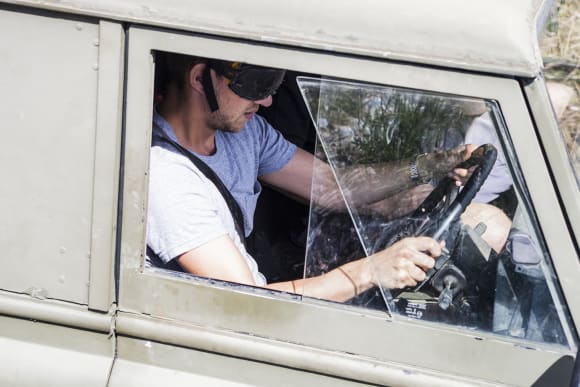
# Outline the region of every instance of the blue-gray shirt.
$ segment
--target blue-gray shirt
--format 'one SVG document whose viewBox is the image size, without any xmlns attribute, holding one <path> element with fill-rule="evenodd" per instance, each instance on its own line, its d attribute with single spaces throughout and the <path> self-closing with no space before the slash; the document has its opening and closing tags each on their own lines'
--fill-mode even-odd
<svg viewBox="0 0 580 387">
<path fill-rule="evenodd" d="M 250 234 L 253 228 L 253 219 L 257 201 L 261 190 L 261 186 L 257 179 L 261 176 L 276 172 L 287 164 L 296 152 L 296 146 L 289 142 L 262 117 L 255 115 L 246 124 L 242 131 L 235 133 L 216 131 L 215 137 L 216 147 L 216 154 L 209 156 L 195 155 L 207 164 L 217 174 L 239 204 L 244 217 L 244 222 L 246 237 Z M 164 131 L 171 139 L 178 141 L 172 129 L 165 119 L 155 112 L 154 117 L 155 126 Z"/>
</svg>

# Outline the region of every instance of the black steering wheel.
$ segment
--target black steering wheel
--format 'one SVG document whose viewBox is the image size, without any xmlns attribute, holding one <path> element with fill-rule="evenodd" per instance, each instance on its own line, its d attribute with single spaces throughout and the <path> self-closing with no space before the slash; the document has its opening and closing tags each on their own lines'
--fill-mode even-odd
<svg viewBox="0 0 580 387">
<path fill-rule="evenodd" d="M 444 178 L 417 209 L 413 215 L 413 219 L 424 219 L 421 227 L 416 231 L 415 236 L 423 235 L 432 237 L 437 240 L 446 240 L 447 246 L 451 246 L 458 232 L 459 218 L 473 199 L 487 178 L 497 158 L 497 150 L 492 144 L 484 144 L 473 151 L 469 159 L 458 164 L 455 168 L 467 169 L 476 167 L 462 189 L 454 199 L 450 199 L 450 193 L 456 187 L 455 179 L 448 177 Z M 449 251 L 444 249 L 442 256 L 437 259 L 434 267 L 427 272 L 425 280 L 414 287 L 413 291 L 418 291 L 433 278 L 436 272 L 445 266 L 451 258 Z M 455 280 L 462 283 L 466 280 L 462 273 L 452 265 L 447 265 L 454 273 Z M 440 292 L 444 284 L 437 283 L 433 286 Z"/>
<path fill-rule="evenodd" d="M 439 241 L 452 224 L 458 220 L 460 216 L 471 202 L 487 178 L 492 169 L 497 157 L 497 150 L 492 144 L 484 144 L 473 151 L 469 159 L 458 164 L 455 169 L 459 168 L 468 169 L 475 166 L 477 167 L 454 200 L 450 201 L 449 194 L 456 185 L 454 179 L 450 177 L 446 177 L 441 180 L 437 186 L 422 203 L 413 214 L 413 218 L 421 218 L 428 214 L 428 225 L 424 225 L 421 229 L 415 236 L 424 235 L 430 236 Z M 447 201 L 446 205 L 440 206 L 442 201 Z"/>
<path fill-rule="evenodd" d="M 460 216 L 471 202 L 488 176 L 497 158 L 497 150 L 492 144 L 485 144 L 474 150 L 469 158 L 454 167 L 468 169 L 472 167 L 476 167 L 461 191 L 454 196 L 453 192 L 457 189 L 455 179 L 448 177 L 443 178 L 416 210 L 410 215 L 381 230 L 380 235 L 376 239 L 372 251 L 378 251 L 406 237 L 423 236 L 429 236 L 438 240 L 443 240 L 449 229 L 456 224 Z"/>
<path fill-rule="evenodd" d="M 492 144 L 485 144 L 473 151 L 469 159 L 457 164 L 455 168 L 471 169 L 469 168 L 476 167 L 460 192 L 453 198 L 452 192 L 456 189 L 456 180 L 450 177 L 443 178 L 435 188 L 411 216 L 401 223 L 396 234 L 390 236 L 388 246 L 403 238 L 413 236 L 429 236 L 437 240 L 446 240 L 448 246 L 452 246 L 455 239 L 459 232 L 459 218 L 473 199 L 487 178 L 497 158 L 497 150 Z M 449 252 L 444 250 L 443 255 L 436 260 L 435 267 L 428 271 L 424 280 L 409 290 L 416 292 L 429 282 L 436 272 L 450 262 L 451 257 Z M 391 289 L 391 294 L 396 297 L 402 290 Z M 457 273 L 457 277 L 462 277 L 462 273 Z M 441 288 L 438 284 L 435 288 Z"/>
</svg>

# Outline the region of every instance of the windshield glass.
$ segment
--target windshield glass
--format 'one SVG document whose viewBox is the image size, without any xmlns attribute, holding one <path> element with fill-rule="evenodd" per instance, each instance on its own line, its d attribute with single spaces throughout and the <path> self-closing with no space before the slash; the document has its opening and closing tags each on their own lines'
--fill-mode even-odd
<svg viewBox="0 0 580 387">
<path fill-rule="evenodd" d="M 316 156 L 331 166 L 333 184 L 329 184 L 323 168 L 315 168 L 314 173 L 305 270 L 306 277 L 320 275 L 356 257 L 367 255 L 375 270 L 375 280 L 379 286 L 354 298 L 350 304 L 389 312 L 394 316 L 443 323 L 536 341 L 567 345 L 574 340 L 566 308 L 562 302 L 548 253 L 540 236 L 513 153 L 506 145 L 510 142 L 496 102 L 391 87 L 317 78 L 300 77 L 298 83 L 316 127 L 318 138 Z M 406 237 L 427 236 L 445 241 L 445 249 L 423 281 L 413 286 L 399 287 L 390 282 L 387 266 L 373 254 L 394 246 Z M 472 177 L 460 191 L 450 173 L 462 159 L 456 157 L 465 144 L 473 144 L 473 153 L 467 164 L 459 165 L 472 171 Z"/>
</svg>

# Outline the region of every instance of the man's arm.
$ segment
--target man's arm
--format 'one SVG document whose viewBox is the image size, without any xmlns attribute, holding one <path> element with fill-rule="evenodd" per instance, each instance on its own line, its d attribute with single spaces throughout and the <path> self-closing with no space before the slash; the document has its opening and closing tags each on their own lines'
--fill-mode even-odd
<svg viewBox="0 0 580 387">
<path fill-rule="evenodd" d="M 301 294 L 311 297 L 343 302 L 371 288 L 378 286 L 389 289 L 402 288 L 409 286 L 415 286 L 426 278 L 426 271 L 434 266 L 436 257 L 440 256 L 443 245 L 428 237 L 419 237 L 415 238 L 409 238 L 399 241 L 388 248 L 372 255 L 367 258 L 362 258 L 343 265 L 320 276 L 279 283 L 267 284 L 268 288 Z"/>
<path fill-rule="evenodd" d="M 420 184 L 405 191 L 399 192 L 389 196 L 382 200 L 371 204 L 362 209 L 361 212 L 367 214 L 381 214 L 384 219 L 395 219 L 406 215 L 416 210 L 433 190 L 433 186 L 430 184 Z"/>
<path fill-rule="evenodd" d="M 292 197 L 296 198 L 307 203 L 310 203 L 314 165 L 322 162 L 309 153 L 300 148 L 297 148 L 295 154 L 286 165 L 276 172 L 260 176 L 260 180 L 265 183 Z M 327 164 L 325 168 L 331 169 Z"/>
<path fill-rule="evenodd" d="M 296 153 L 288 163 L 281 169 L 273 173 L 261 177 L 262 181 L 293 197 L 309 202 L 312 194 L 318 205 L 329 208 L 340 209 L 345 206 L 333 172 L 330 166 L 302 149 L 297 149 Z M 410 166 L 414 160 L 402 160 L 388 163 L 356 166 L 337 171 L 341 187 L 355 206 L 376 203 L 394 194 L 414 188 L 422 182 L 410 174 Z M 447 174 L 459 162 L 465 157 L 465 147 L 458 147 L 448 151 L 423 155 L 417 159 L 417 167 L 423 179 Z M 312 178 L 316 170 L 316 186 L 312 188 Z M 458 177 L 466 176 L 466 171 L 460 170 Z"/>
<path fill-rule="evenodd" d="M 348 263 L 320 276 L 277 283 L 272 283 L 264 286 L 271 289 L 301 294 L 311 297 L 343 302 L 371 288 L 379 285 L 388 288 L 402 288 L 406 286 L 414 286 L 425 278 L 425 272 L 434 266 L 434 257 L 441 255 L 441 245 L 430 238 L 420 237 L 405 239 L 367 258 L 362 258 Z M 245 260 L 229 236 L 223 236 L 186 253 L 177 258 L 180 265 L 188 272 L 200 276 L 251 285 L 255 283 Z"/>
<path fill-rule="evenodd" d="M 262 181 L 291 196 L 309 202 L 312 194 L 312 180 L 314 171 L 316 171 L 316 183 L 314 197 L 318 204 L 328 208 L 341 209 L 344 205 L 341 194 L 339 190 L 331 167 L 326 163 L 316 158 L 310 153 L 298 148 L 295 154 L 283 168 L 273 173 L 261 177 Z M 342 175 L 346 180 L 346 184 L 343 188 L 347 188 L 354 198 L 358 198 L 357 202 L 368 203 L 375 202 L 382 199 L 402 184 L 404 189 L 408 185 L 406 174 L 394 163 L 378 167 L 374 166 L 351 168 Z M 381 174 L 380 180 L 377 174 Z"/>
<path fill-rule="evenodd" d="M 254 280 L 245 259 L 228 235 L 225 235 L 200 246 L 183 254 L 176 259 L 183 269 L 192 274 L 200 276 L 245 284 L 254 285 Z"/>
</svg>

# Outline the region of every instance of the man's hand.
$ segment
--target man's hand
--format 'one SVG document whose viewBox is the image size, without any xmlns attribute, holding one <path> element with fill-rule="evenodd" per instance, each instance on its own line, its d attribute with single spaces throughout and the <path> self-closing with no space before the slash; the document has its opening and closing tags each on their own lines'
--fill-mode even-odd
<svg viewBox="0 0 580 387">
<path fill-rule="evenodd" d="M 456 180 L 456 184 L 460 186 L 464 184 L 472 173 L 471 169 L 453 168 L 458 164 L 463 161 L 468 159 L 477 146 L 472 144 L 461 145 L 445 151 L 431 153 L 419 156 L 416 161 L 417 165 L 417 170 L 422 180 L 426 180 L 433 178 L 439 179 L 446 176 L 450 177 Z"/>
<path fill-rule="evenodd" d="M 450 177 L 455 178 L 457 186 L 461 186 L 465 184 L 467 180 L 471 175 L 475 167 L 469 168 L 471 169 L 456 168 L 450 173 Z M 470 158 L 472 153 L 478 146 L 471 144 L 467 144 L 462 148 L 464 148 L 463 153 L 463 161 L 464 161 Z"/>
<path fill-rule="evenodd" d="M 428 237 L 413 237 L 401 240 L 384 250 L 370 256 L 371 267 L 375 270 L 375 279 L 373 285 L 392 289 L 410 286 L 415 286 L 426 278 L 426 272 L 433 267 L 435 263 L 435 259 L 441 255 L 441 251 L 444 244 Z"/>
<path fill-rule="evenodd" d="M 461 145 L 448 150 L 424 154 L 417 156 L 416 161 L 417 172 L 421 180 L 426 182 L 434 178 L 439 179 L 444 177 L 449 174 L 455 165 L 466 159 L 465 156 L 466 146 Z"/>
</svg>

